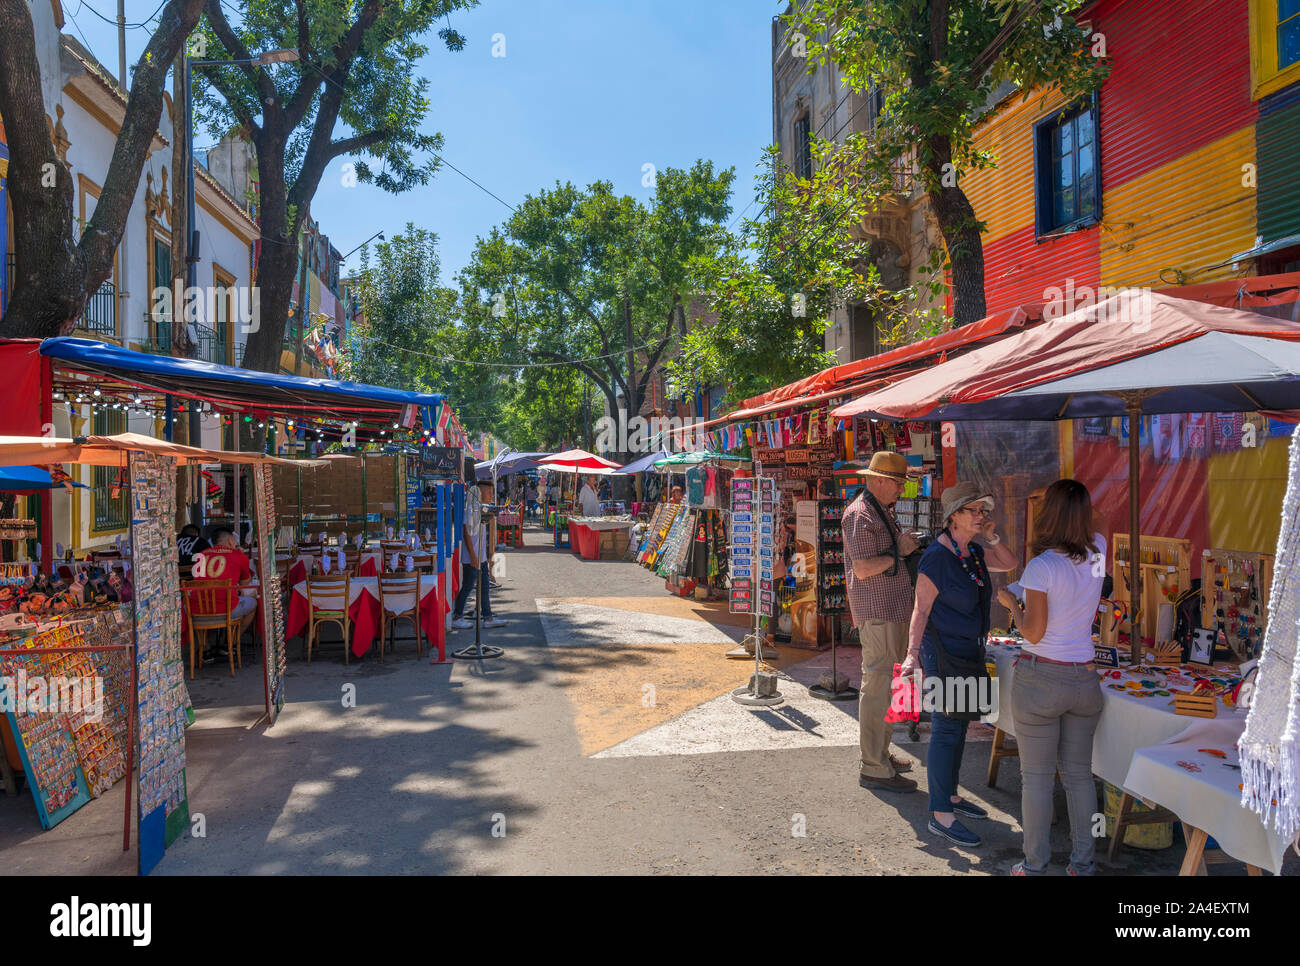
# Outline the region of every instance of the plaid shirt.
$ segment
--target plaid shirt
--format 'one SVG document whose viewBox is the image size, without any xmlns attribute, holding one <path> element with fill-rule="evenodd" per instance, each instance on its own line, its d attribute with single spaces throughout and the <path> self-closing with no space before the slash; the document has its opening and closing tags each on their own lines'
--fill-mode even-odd
<svg viewBox="0 0 1300 966">
<path fill-rule="evenodd" d="M 855 626 L 872 619 L 903 623 L 910 619 L 913 606 L 913 591 L 907 570 L 900 560 L 897 574 L 890 576 L 886 573 L 866 578 L 857 578 L 853 568 L 853 561 L 889 554 L 892 546 L 891 530 L 895 540 L 900 532 L 892 511 L 886 508 L 886 520 L 880 520 L 863 492 L 846 507 L 842 520 L 845 556 L 846 581 L 851 614 Z"/>
</svg>

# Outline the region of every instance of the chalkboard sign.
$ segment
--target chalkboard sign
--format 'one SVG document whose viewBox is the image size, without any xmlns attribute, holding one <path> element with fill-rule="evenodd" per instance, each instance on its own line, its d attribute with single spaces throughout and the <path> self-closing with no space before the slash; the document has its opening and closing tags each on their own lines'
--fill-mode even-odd
<svg viewBox="0 0 1300 966">
<path fill-rule="evenodd" d="M 429 478 L 461 480 L 463 475 L 461 449 L 457 447 L 428 446 L 421 449 L 421 476 Z"/>
</svg>

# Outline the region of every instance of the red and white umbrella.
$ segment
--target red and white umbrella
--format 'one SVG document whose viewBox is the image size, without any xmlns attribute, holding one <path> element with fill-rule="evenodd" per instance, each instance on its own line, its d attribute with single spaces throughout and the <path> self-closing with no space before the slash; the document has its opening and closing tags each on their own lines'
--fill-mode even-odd
<svg viewBox="0 0 1300 966">
<path fill-rule="evenodd" d="M 592 475 L 606 475 L 614 473 L 621 468 L 619 464 L 580 449 L 573 449 L 549 456 L 538 463 L 538 468 L 550 471 L 581 473 Z"/>
</svg>

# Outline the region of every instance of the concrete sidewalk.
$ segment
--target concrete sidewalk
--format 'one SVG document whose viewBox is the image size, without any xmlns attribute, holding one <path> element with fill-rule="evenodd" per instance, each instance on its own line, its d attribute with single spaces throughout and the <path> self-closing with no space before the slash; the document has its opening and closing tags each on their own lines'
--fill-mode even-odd
<svg viewBox="0 0 1300 966">
<path fill-rule="evenodd" d="M 483 636 L 507 650 L 501 661 L 434 666 L 401 641 L 382 666 L 374 656 L 344 667 L 338 642 L 305 665 L 298 641 L 290 641 L 285 708 L 273 729 L 257 724 L 263 698 L 260 656 L 255 653 L 233 680 L 224 667 L 206 667 L 191 687 L 198 720 L 187 734 L 190 808 L 206 825 L 204 838 L 185 836 L 169 849 L 155 874 L 514 873 L 792 873 L 1005 874 L 1020 857 L 1019 767 L 1005 760 L 997 789 L 984 786 L 989 744 L 972 736 L 963 767 L 964 793 L 990 810 L 991 820 L 973 824 L 986 845 L 968 852 L 926 834 L 926 795 L 873 794 L 857 786 L 856 702 L 830 704 L 805 696 L 828 662 L 828 655 L 786 650 L 781 661 L 787 704 L 776 709 L 744 709 L 724 695 L 749 677 L 753 663 L 723 658 L 740 629 L 730 615 L 668 597 L 661 580 L 631 563 L 585 561 L 549 546 L 549 535 L 529 529 L 524 548 L 507 552 L 505 586 L 493 592 L 493 611 L 510 623 Z M 29 794 L 0 798 L 0 867 L 13 873 L 133 873 L 134 853 L 121 853 L 121 784 L 48 833 L 40 830 Z M 1162 853 L 1125 850 L 1112 874 L 1175 874 L 1183 854 L 1178 841 Z M 919 760 L 912 774 L 926 788 L 923 742 L 899 746 Z M 1058 874 L 1068 851 L 1063 821 L 1053 830 Z M 857 649 L 840 651 L 841 668 L 856 680 Z M 472 641 L 472 630 L 450 635 L 450 648 Z M 346 685 L 355 685 L 356 707 L 343 707 Z"/>
</svg>

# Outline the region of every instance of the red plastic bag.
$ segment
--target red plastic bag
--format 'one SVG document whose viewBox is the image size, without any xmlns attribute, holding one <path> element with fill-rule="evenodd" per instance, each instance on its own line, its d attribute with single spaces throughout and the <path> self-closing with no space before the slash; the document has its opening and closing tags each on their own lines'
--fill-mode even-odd
<svg viewBox="0 0 1300 966">
<path fill-rule="evenodd" d="M 893 678 L 891 682 L 891 699 L 883 720 L 887 723 L 912 722 L 920 721 L 921 701 L 916 675 L 900 676 L 901 665 L 896 663 L 893 668 Z"/>
</svg>

